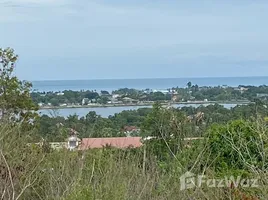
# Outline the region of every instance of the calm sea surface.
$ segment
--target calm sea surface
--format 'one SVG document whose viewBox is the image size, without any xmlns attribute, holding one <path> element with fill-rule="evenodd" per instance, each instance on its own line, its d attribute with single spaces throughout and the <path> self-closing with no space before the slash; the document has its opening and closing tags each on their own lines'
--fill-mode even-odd
<svg viewBox="0 0 268 200">
<path fill-rule="evenodd" d="M 125 107 L 109 107 L 89 108 L 69 108 L 54 110 L 47 110 L 49 109 L 41 110 L 39 111 L 41 115 L 45 114 L 51 116 L 58 116 L 69 117 L 67 116 L 76 114 L 80 117 L 84 116 L 89 113 L 87 112 L 94 111 L 97 113 L 97 114 L 102 116 L 103 117 L 107 117 L 114 114 L 119 113 L 125 110 L 136 110 L 140 108 L 152 107 L 150 106 L 129 106 Z M 185 106 L 190 106 L 197 107 L 201 105 L 201 104 L 175 104 L 177 105 L 172 105 L 177 108 Z M 220 104 L 227 108 L 229 109 L 236 106 L 238 104 Z M 203 106 L 207 106 L 210 104 L 202 104 Z"/>
<path fill-rule="evenodd" d="M 226 85 L 230 86 L 247 85 L 256 85 L 254 86 L 263 85 L 268 85 L 268 76 L 266 77 L 237 77 L 215 78 L 174 78 L 152 79 L 122 79 L 100 80 L 90 80 L 52 81 L 33 81 L 33 89 L 41 92 L 44 91 L 54 91 L 73 90 L 77 91 L 84 90 L 96 90 L 98 91 L 103 90 L 112 91 L 121 88 L 127 88 L 144 89 L 148 88 L 153 89 L 166 89 L 174 87 L 185 87 L 190 80 L 193 84 L 197 84 L 200 86 L 213 86 Z"/>
</svg>

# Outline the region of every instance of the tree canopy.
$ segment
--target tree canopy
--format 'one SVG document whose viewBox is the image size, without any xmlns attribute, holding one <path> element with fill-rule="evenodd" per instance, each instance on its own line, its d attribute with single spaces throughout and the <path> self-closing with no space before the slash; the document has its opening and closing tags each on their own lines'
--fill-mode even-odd
<svg viewBox="0 0 268 200">
<path fill-rule="evenodd" d="M 38 116 L 34 111 L 38 111 L 38 107 L 34 104 L 30 95 L 32 85 L 30 82 L 24 81 L 19 80 L 14 74 L 14 72 L 18 58 L 18 55 L 15 54 L 14 50 L 10 48 L 0 49 L 0 116 L 1 120 L 6 120 L 14 122 L 24 122 L 24 124 L 29 124 Z"/>
</svg>

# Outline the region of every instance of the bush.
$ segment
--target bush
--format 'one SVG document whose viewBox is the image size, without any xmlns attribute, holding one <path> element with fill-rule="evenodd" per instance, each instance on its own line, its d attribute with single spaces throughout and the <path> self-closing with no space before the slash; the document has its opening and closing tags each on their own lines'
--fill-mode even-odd
<svg viewBox="0 0 268 200">
<path fill-rule="evenodd" d="M 214 125 L 208 130 L 207 135 L 207 141 L 208 151 L 210 155 L 210 162 L 214 167 L 216 171 L 222 172 L 230 170 L 239 170 L 242 172 L 254 172 L 260 170 L 267 170 L 267 159 L 266 154 L 268 149 L 267 130 L 266 125 L 260 123 L 263 122 L 252 122 L 239 120 L 237 121 L 232 121 L 225 125 Z"/>
</svg>

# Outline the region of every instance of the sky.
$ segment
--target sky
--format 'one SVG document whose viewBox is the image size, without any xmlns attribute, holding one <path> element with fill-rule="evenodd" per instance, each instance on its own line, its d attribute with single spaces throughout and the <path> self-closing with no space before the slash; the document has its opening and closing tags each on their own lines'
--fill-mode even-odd
<svg viewBox="0 0 268 200">
<path fill-rule="evenodd" d="M 68 80 L 91 79 L 117 79 L 140 78 L 217 77 L 238 76 L 268 76 L 268 28 L 267 24 L 268 14 L 268 0 L 204 0 L 200 1 L 192 0 L 76 0 L 0 0 L 0 48 L 13 47 L 19 56 L 19 60 L 16 66 L 16 75 L 25 80 Z"/>
</svg>

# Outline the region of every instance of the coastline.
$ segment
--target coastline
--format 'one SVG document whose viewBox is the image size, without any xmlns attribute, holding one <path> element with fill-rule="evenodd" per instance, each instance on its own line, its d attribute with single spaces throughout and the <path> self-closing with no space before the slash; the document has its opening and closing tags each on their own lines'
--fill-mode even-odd
<svg viewBox="0 0 268 200">
<path fill-rule="evenodd" d="M 151 106 L 156 102 L 145 102 L 143 103 L 137 103 L 119 104 L 109 104 L 91 105 L 76 105 L 58 106 L 44 106 L 39 108 L 39 110 L 55 110 L 62 109 L 89 108 L 101 108 L 118 107 L 122 107 L 141 106 L 139 107 L 146 106 Z M 189 102 L 162 102 L 161 105 L 165 106 L 182 104 L 188 105 L 207 104 L 240 104 L 245 105 L 251 103 L 253 103 L 249 101 L 193 101 Z"/>
</svg>

